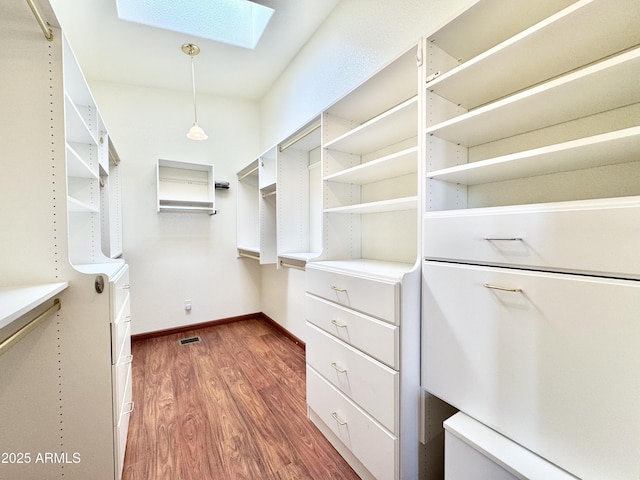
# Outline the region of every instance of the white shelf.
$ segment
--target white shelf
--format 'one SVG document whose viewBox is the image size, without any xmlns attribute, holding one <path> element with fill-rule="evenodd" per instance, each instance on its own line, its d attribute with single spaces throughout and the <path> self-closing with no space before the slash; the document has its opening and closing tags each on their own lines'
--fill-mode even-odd
<svg viewBox="0 0 640 480">
<path fill-rule="evenodd" d="M 413 147 L 380 158 L 324 177 L 324 181 L 330 181 L 342 183 L 362 185 L 417 172 L 418 166 L 418 147 Z"/>
<path fill-rule="evenodd" d="M 74 103 L 65 91 L 65 123 L 66 129 L 65 134 L 67 142 L 76 143 L 97 145 L 98 143 L 96 136 L 97 132 L 97 128 L 93 127 L 87 123 L 86 118 L 88 114 L 83 115 L 78 106 Z M 94 111 L 94 116 L 97 116 L 97 111 Z M 97 117 L 94 121 L 97 121 Z"/>
<path fill-rule="evenodd" d="M 473 185 L 568 171 L 627 162 L 637 160 L 640 149 L 640 126 L 535 149 L 449 168 L 428 172 L 428 178 L 466 185 Z"/>
<path fill-rule="evenodd" d="M 0 329 L 5 327 L 25 314 L 53 297 L 64 290 L 69 286 L 68 282 L 53 283 L 34 285 L 10 287 L 0 287 Z"/>
<path fill-rule="evenodd" d="M 314 262 L 310 262 L 306 265 L 317 269 L 350 274 L 362 275 L 378 279 L 398 281 L 405 275 L 414 269 L 414 264 L 370 259 L 362 258 L 357 259 L 345 260 L 333 260 Z"/>
<path fill-rule="evenodd" d="M 69 196 L 68 199 L 68 208 L 69 212 L 92 213 L 99 213 L 99 209 L 98 207 L 81 201 Z"/>
<path fill-rule="evenodd" d="M 416 136 L 416 124 L 418 116 L 418 98 L 416 96 L 388 110 L 356 128 L 325 144 L 324 148 L 359 155 L 376 151 L 382 148 Z"/>
<path fill-rule="evenodd" d="M 196 213 L 203 213 L 214 214 L 215 212 L 214 207 L 212 202 L 197 202 L 173 200 L 163 199 L 165 200 L 160 200 L 159 211 L 191 212 Z"/>
<path fill-rule="evenodd" d="M 157 166 L 157 212 L 171 211 L 178 212 L 202 212 L 211 214 L 215 213 L 214 174 L 214 167 L 211 165 L 159 159 Z"/>
<path fill-rule="evenodd" d="M 425 129 L 425 133 L 435 135 L 448 141 L 469 147 L 512 136 L 521 133 L 587 116 L 595 113 L 613 109 L 640 101 L 640 47 L 632 50 L 501 100 Z"/>
<path fill-rule="evenodd" d="M 427 84 L 427 89 L 463 107 L 467 110 L 562 74 L 591 62 L 593 58 L 602 58 L 640 43 L 640 4 L 635 0 L 581 0 L 570 6 L 435 79 Z M 611 31 L 621 32 L 612 36 Z M 591 21 L 596 16 L 597 22 Z"/>
<path fill-rule="evenodd" d="M 281 258 L 307 262 L 308 261 L 319 256 L 321 252 L 282 252 L 277 255 Z"/>
<path fill-rule="evenodd" d="M 93 275 L 104 274 L 110 279 L 114 278 L 122 268 L 126 265 L 124 259 L 114 259 L 109 262 L 86 264 L 78 264 L 72 266 L 78 271 L 86 274 Z"/>
<path fill-rule="evenodd" d="M 99 178 L 97 172 L 93 170 L 89 164 L 87 164 L 80 154 L 75 149 L 78 148 L 66 143 L 67 158 L 67 174 L 71 177 L 75 177 L 93 179 L 97 180 Z"/>
<path fill-rule="evenodd" d="M 328 208 L 323 211 L 326 213 L 359 214 L 385 213 L 397 211 L 410 210 L 414 210 L 418 208 L 417 196 L 408 197 L 360 204 Z"/>
</svg>

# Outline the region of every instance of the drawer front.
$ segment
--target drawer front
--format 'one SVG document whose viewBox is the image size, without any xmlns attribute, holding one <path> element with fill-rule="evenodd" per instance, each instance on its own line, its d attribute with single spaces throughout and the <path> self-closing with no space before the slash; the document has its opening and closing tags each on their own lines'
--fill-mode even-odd
<svg viewBox="0 0 640 480">
<path fill-rule="evenodd" d="M 307 363 L 326 378 L 331 383 L 392 432 L 397 434 L 397 411 L 398 373 L 334 338 L 321 330 L 308 323 L 308 332 L 306 352 Z"/>
<path fill-rule="evenodd" d="M 132 391 L 132 381 L 131 370 L 129 367 L 129 372 L 125 388 L 125 394 L 120 412 L 119 418 L 114 428 L 115 458 L 116 478 L 120 479 L 122 475 L 128 431 L 130 416 L 133 410 Z"/>
<path fill-rule="evenodd" d="M 399 328 L 386 322 L 381 321 L 322 299 L 318 297 L 308 294 L 306 304 L 307 309 L 306 318 L 309 322 L 389 366 L 397 370 L 399 366 Z"/>
<path fill-rule="evenodd" d="M 431 259 L 459 260 L 472 263 L 530 267 L 557 271 L 566 270 L 582 273 L 631 278 L 640 278 L 640 224 L 640 197 L 629 197 L 632 199 L 614 199 L 598 201 L 572 202 L 557 203 L 544 206 L 503 207 L 491 209 L 480 209 L 425 216 L 424 229 L 424 256 Z"/>
<path fill-rule="evenodd" d="M 114 364 L 118 363 L 123 355 L 123 349 L 130 348 L 130 333 L 131 317 L 129 314 L 129 299 L 128 296 L 121 311 L 122 313 L 117 322 L 111 323 L 112 339 L 111 345 L 112 349 L 112 363 Z"/>
<path fill-rule="evenodd" d="M 397 479 L 398 439 L 388 432 L 337 390 L 320 375 L 311 368 L 307 366 L 307 396 L 309 406 L 372 474 L 377 479 Z"/>
<path fill-rule="evenodd" d="M 399 283 L 395 282 L 356 276 L 311 268 L 308 266 L 306 275 L 307 291 L 315 295 L 386 321 L 397 324 L 399 320 L 399 309 L 397 299 L 399 295 Z"/>
<path fill-rule="evenodd" d="M 640 375 L 640 282 L 591 277 L 430 262 L 423 262 L 423 384 L 427 390 L 510 438 L 581 478 L 638 478 L 640 461 Z"/>
<path fill-rule="evenodd" d="M 112 321 L 115 321 L 123 315 L 123 309 L 128 303 L 130 291 L 129 278 L 129 268 L 126 264 L 123 270 L 124 270 L 114 281 L 112 298 L 113 304 Z"/>
<path fill-rule="evenodd" d="M 130 380 L 133 356 L 131 355 L 129 349 L 129 354 L 125 355 L 118 364 L 112 366 L 113 375 L 114 417 L 114 423 L 118 422 L 122 413 L 123 407 L 127 400 L 126 401 L 128 383 Z"/>
</svg>

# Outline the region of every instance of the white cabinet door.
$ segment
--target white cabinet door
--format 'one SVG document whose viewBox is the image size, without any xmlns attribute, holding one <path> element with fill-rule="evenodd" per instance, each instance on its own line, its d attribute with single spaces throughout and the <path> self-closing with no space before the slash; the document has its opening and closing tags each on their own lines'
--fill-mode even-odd
<svg viewBox="0 0 640 480">
<path fill-rule="evenodd" d="M 395 369 L 399 369 L 399 327 L 390 324 L 365 315 L 312 295 L 307 294 L 306 310 L 306 319 L 313 324 L 334 336 Z"/>
<path fill-rule="evenodd" d="M 604 274 L 615 277 L 640 278 L 640 197 L 628 197 L 617 199 L 553 203 L 549 204 L 431 213 L 424 217 L 424 257 L 483 264 L 512 265 L 557 271 L 562 270 L 591 274 Z"/>
<path fill-rule="evenodd" d="M 307 363 L 320 373 L 330 382 L 392 432 L 397 433 L 397 422 L 398 372 L 387 367 L 345 344 L 312 325 L 308 324 Z"/>
<path fill-rule="evenodd" d="M 582 478 L 638 478 L 640 474 L 640 375 L 640 282 L 476 266 L 423 262 L 423 350 L 424 360 L 423 385 L 432 393 L 533 451 Z"/>
</svg>

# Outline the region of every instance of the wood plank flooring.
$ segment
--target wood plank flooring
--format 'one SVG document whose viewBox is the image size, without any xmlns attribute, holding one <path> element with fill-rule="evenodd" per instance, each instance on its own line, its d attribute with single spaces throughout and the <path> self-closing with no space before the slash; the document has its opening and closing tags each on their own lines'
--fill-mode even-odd
<svg viewBox="0 0 640 480">
<path fill-rule="evenodd" d="M 133 342 L 133 395 L 135 409 L 131 416 L 124 467 L 123 480 L 204 480 L 245 479 L 249 480 L 326 479 L 346 480 L 359 478 L 356 474 L 306 417 L 304 350 L 262 319 L 253 319 Z M 202 342 L 181 346 L 178 339 L 199 335 Z"/>
</svg>

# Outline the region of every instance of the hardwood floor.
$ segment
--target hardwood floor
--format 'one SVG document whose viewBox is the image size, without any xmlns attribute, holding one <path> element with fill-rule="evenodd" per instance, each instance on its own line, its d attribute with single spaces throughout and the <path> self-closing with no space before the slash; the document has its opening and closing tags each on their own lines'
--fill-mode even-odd
<svg viewBox="0 0 640 480">
<path fill-rule="evenodd" d="M 135 409 L 131 416 L 123 476 L 123 480 L 204 480 L 245 479 L 249 480 L 288 479 L 359 479 L 356 474 L 306 417 L 304 350 L 261 318 L 226 324 L 178 334 L 133 342 L 133 395 Z M 181 346 L 178 339 L 199 335 L 202 342 Z"/>
</svg>

